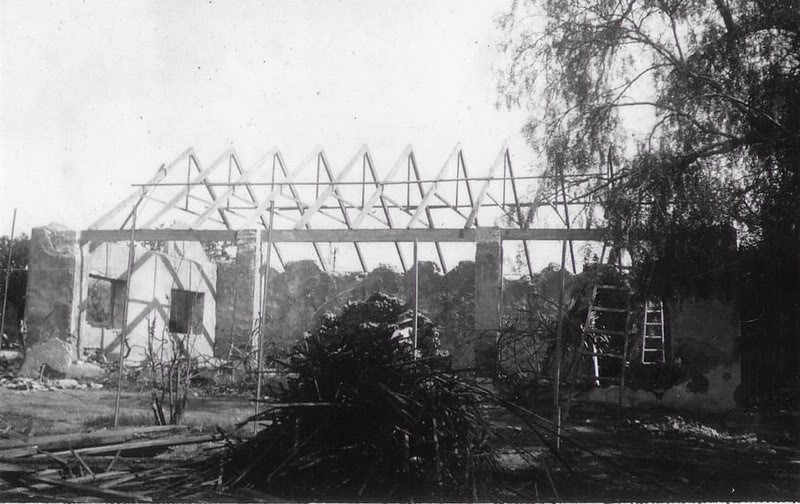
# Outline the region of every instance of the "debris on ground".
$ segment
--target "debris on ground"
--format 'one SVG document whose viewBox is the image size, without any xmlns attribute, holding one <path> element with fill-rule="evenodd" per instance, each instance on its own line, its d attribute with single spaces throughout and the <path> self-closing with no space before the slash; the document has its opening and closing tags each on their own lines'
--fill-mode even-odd
<svg viewBox="0 0 800 504">
<path fill-rule="evenodd" d="M 758 442 L 758 438 L 755 433 L 733 434 L 727 433 L 693 420 L 687 420 L 678 415 L 671 415 L 657 422 L 641 422 L 638 420 L 631 421 L 643 429 L 659 435 L 671 433 L 677 433 L 692 438 L 703 440 L 717 440 L 732 441 L 744 444 L 752 444 Z"/>
<path fill-rule="evenodd" d="M 52 391 L 74 389 L 103 389 L 103 384 L 93 382 L 82 383 L 77 380 L 69 378 L 36 380 L 32 378 L 16 377 L 2 377 L 0 380 L 0 387 L 4 387 L 10 390 L 27 392 Z"/>
<path fill-rule="evenodd" d="M 79 497 L 90 496 L 113 502 L 151 502 L 159 499 L 153 496 L 162 491 L 175 479 L 186 480 L 189 469 L 184 460 L 179 464 L 163 458 L 153 456 L 178 446 L 191 445 L 204 445 L 208 449 L 217 449 L 224 436 L 220 434 L 198 435 L 187 433 L 187 428 L 179 426 L 154 426 L 15 439 L 0 440 L 0 493 L 5 501 L 11 499 L 48 501 L 54 499 L 75 500 Z"/>
</svg>

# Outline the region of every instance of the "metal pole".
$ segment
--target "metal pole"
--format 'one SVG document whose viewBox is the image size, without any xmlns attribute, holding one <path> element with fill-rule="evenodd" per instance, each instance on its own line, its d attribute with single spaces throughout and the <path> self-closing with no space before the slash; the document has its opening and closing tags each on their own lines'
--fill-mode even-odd
<svg viewBox="0 0 800 504">
<path fill-rule="evenodd" d="M 5 278 L 2 310 L 2 314 L 0 317 L 0 339 L 4 333 L 7 302 L 7 296 L 10 274 L 12 266 L 12 260 L 13 242 L 15 231 L 15 225 L 17 209 L 15 208 L 13 212 L 12 223 L 12 228 L 9 242 L 7 266 Z"/>
<path fill-rule="evenodd" d="M 257 370 L 257 382 L 256 399 L 254 409 L 255 415 L 259 414 L 262 384 L 263 366 L 263 346 L 266 329 L 266 320 L 268 301 L 270 267 L 271 263 L 272 235 L 274 216 L 274 208 L 275 202 L 273 198 L 270 204 L 270 216 L 267 240 L 267 254 L 266 258 L 262 297 L 261 324 L 259 333 Z M 257 421 L 254 421 L 254 433 L 257 433 Z"/>
<path fill-rule="evenodd" d="M 419 306 L 419 286 L 418 240 L 415 238 L 413 248 L 414 272 L 413 280 L 414 300 L 413 310 L 414 308 L 413 331 L 413 350 L 414 360 L 416 358 L 418 343 L 418 328 Z"/>
<path fill-rule="evenodd" d="M 133 266 L 135 255 L 134 240 L 138 207 L 142 200 L 140 197 L 133 209 L 130 239 L 129 246 L 129 254 L 127 268 L 125 294 L 125 302 L 123 308 L 123 320 L 119 340 L 118 380 L 115 400 L 114 421 L 113 426 L 117 428 L 119 419 L 120 403 L 123 373 L 124 355 L 125 333 L 128 328 L 128 317 L 130 297 L 130 288 Z"/>
<path fill-rule="evenodd" d="M 556 448 L 560 449 L 560 437 L 561 419 L 559 402 L 560 396 L 561 362 L 562 358 L 562 336 L 564 315 L 563 313 L 564 307 L 566 268 L 566 255 L 567 241 L 562 241 L 560 289 L 559 294 L 557 331 L 556 338 L 555 358 L 556 364 L 554 386 L 554 419 L 557 425 L 557 433 Z"/>
</svg>

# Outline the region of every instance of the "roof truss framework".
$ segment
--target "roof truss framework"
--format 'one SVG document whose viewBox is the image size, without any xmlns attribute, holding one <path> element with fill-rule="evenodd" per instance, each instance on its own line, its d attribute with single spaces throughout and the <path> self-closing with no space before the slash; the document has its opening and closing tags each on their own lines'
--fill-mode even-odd
<svg viewBox="0 0 800 504">
<path fill-rule="evenodd" d="M 304 161 L 290 170 L 281 152 L 276 149 L 268 152 L 252 165 L 243 164 L 234 148 L 227 149 L 206 167 L 202 165 L 193 149 L 188 149 L 169 164 L 162 165 L 151 179 L 137 187 L 128 197 L 99 219 L 83 233 L 83 240 L 115 241 L 129 234 L 133 213 L 138 211 L 136 236 L 183 237 L 205 240 L 230 239 L 239 229 L 268 228 L 270 209 L 274 212 L 273 248 L 281 264 L 285 266 L 285 255 L 278 244 L 284 242 L 310 243 L 323 271 L 331 267 L 320 247 L 321 243 L 350 242 L 361 269 L 367 272 L 369 264 L 361 242 L 392 242 L 403 271 L 409 267 L 401 243 L 409 241 L 433 242 L 441 270 L 447 271 L 442 243 L 464 241 L 480 224 L 503 228 L 504 239 L 521 239 L 528 275 L 533 273 L 528 240 L 549 239 L 600 239 L 597 230 L 586 230 L 587 223 L 574 222 L 584 211 L 572 212 L 572 221 L 558 213 L 559 222 L 555 228 L 550 223 L 535 229 L 538 208 L 565 209 L 572 205 L 585 206 L 596 204 L 588 189 L 608 178 L 604 172 L 569 181 L 569 187 L 553 183 L 554 177 L 548 174 L 515 176 L 510 151 L 505 143 L 483 176 L 470 177 L 461 145 L 456 146 L 432 178 L 426 180 L 421 173 L 432 173 L 419 164 L 413 148 L 408 145 L 387 171 L 381 171 L 368 147 L 364 145 L 341 169 L 332 163 L 323 149 L 318 149 Z M 532 201 L 524 202 L 519 185 L 538 182 Z M 185 161 L 187 168 L 185 178 L 178 169 Z M 196 193 L 201 185 L 205 198 Z"/>
</svg>

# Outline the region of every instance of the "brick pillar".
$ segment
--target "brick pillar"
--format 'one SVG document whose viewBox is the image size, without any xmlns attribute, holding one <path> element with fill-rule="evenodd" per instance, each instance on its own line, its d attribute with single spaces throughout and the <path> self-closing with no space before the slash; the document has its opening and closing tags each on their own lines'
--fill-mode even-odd
<svg viewBox="0 0 800 504">
<path fill-rule="evenodd" d="M 474 349 L 475 365 L 482 370 L 480 374 L 491 378 L 496 371 L 497 351 L 497 341 L 502 320 L 502 281 L 503 277 L 502 266 L 503 262 L 502 245 L 499 229 L 495 228 L 478 228 L 476 239 L 475 272 L 474 327 L 475 338 Z"/>
<path fill-rule="evenodd" d="M 215 344 L 215 356 L 223 358 L 227 357 L 232 342 L 236 348 L 244 349 L 251 344 L 254 329 L 257 325 L 260 308 L 260 281 L 259 277 L 260 257 L 260 230 L 240 230 L 236 236 L 236 258 L 234 264 L 219 264 L 217 272 L 217 290 Z"/>
</svg>

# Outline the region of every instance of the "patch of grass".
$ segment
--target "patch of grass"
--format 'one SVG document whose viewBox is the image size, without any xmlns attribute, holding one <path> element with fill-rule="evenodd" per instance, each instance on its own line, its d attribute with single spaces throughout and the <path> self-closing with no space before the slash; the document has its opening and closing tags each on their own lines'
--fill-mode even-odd
<svg viewBox="0 0 800 504">
<path fill-rule="evenodd" d="M 184 425 L 192 430 L 202 432 L 217 432 L 217 425 L 226 432 L 231 433 L 236 430 L 235 425 L 233 420 L 221 423 L 216 416 L 192 415 L 182 421 L 180 425 Z M 118 427 L 127 427 L 151 426 L 155 424 L 152 415 L 142 412 L 121 412 L 119 418 Z M 94 416 L 83 423 L 85 428 L 92 429 L 113 428 L 113 414 Z"/>
</svg>

